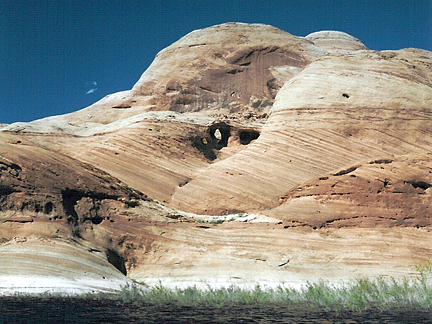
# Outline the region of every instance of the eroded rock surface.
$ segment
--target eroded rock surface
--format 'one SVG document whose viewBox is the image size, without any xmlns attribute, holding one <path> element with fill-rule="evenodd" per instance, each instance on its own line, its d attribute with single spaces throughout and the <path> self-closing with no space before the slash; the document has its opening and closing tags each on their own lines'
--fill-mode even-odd
<svg viewBox="0 0 432 324">
<path fill-rule="evenodd" d="M 431 78 L 432 57 L 429 52 L 409 49 L 392 52 L 357 51 L 344 54 L 330 54 L 318 59 L 309 65 L 300 73 L 285 83 L 279 93 L 258 139 L 244 150 L 226 160 L 214 164 L 195 178 L 187 185 L 177 190 L 173 200 L 175 207 L 200 213 L 219 213 L 225 210 L 254 211 L 276 206 L 278 197 L 293 187 L 336 169 L 347 167 L 358 162 L 412 153 L 418 154 L 427 152 L 432 143 L 431 129 L 426 121 L 430 118 L 432 97 Z"/>
<path fill-rule="evenodd" d="M 79 253 L 79 260 L 88 259 L 89 278 L 99 278 L 104 270 L 117 286 L 122 274 L 149 284 L 185 285 L 207 282 L 215 285 L 300 283 L 314 278 L 337 279 L 384 274 L 411 275 L 415 265 L 431 258 L 431 209 L 432 165 L 429 152 L 431 147 L 432 53 L 422 50 L 372 51 L 356 38 L 342 32 L 322 31 L 300 38 L 267 25 L 230 23 L 192 32 L 160 52 L 132 89 L 111 95 L 87 108 L 70 114 L 4 126 L 0 136 L 0 257 L 2 272 L 11 278 L 18 267 L 20 275 L 42 277 L 57 276 L 55 263 Z M 58 271 L 69 273 L 69 283 L 82 274 L 77 262 L 63 263 Z M 38 259 L 34 245 L 47 252 L 55 243 L 64 256 L 47 255 Z M 39 266 L 32 268 L 25 262 L 33 256 Z"/>
</svg>

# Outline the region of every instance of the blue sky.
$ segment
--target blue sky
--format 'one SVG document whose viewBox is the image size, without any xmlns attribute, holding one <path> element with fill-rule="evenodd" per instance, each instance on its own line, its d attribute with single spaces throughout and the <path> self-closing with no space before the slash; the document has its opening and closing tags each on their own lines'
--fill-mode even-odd
<svg viewBox="0 0 432 324">
<path fill-rule="evenodd" d="M 194 0 L 186 1 L 172 0 L 149 1 L 121 0 L 115 1 L 83 0 L 0 0 L 0 123 L 11 123 L 17 121 L 28 121 L 52 115 L 63 114 L 84 108 L 110 93 L 130 89 L 149 65 L 158 52 L 192 30 L 227 22 L 266 23 L 298 36 L 304 36 L 312 32 L 322 30 L 338 30 L 346 32 L 360 39 L 371 49 L 377 50 L 416 47 L 432 51 L 432 0 L 378 0 L 344 1 L 340 0 L 322 1 L 315 0 L 231 1 Z"/>
</svg>

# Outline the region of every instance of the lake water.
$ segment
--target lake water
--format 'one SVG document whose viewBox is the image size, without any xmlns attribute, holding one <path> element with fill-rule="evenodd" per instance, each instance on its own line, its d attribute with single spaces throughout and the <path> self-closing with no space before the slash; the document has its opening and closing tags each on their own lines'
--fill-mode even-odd
<svg viewBox="0 0 432 324">
<path fill-rule="evenodd" d="M 158 305 L 139 305 L 110 300 L 90 300 L 67 298 L 45 298 L 47 299 L 2 297 L 0 301 L 0 324 L 27 323 L 237 323 L 351 323 L 432 323 L 432 311 L 397 310 L 384 312 L 370 311 L 359 313 L 346 311 L 341 313 L 302 309 L 293 309 L 288 306 L 276 305 L 255 306 L 251 305 L 232 306 L 220 308 L 210 307 L 189 307 L 169 305 L 162 306 Z"/>
</svg>

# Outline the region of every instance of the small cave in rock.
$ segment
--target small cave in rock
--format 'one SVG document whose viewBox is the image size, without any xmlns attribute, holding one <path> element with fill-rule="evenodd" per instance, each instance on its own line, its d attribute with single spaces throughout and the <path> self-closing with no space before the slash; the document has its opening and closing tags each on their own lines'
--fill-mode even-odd
<svg viewBox="0 0 432 324">
<path fill-rule="evenodd" d="M 107 261 L 111 264 L 122 273 L 122 274 L 127 275 L 127 272 L 125 263 L 125 259 L 112 249 L 107 249 L 106 252 Z"/>
<path fill-rule="evenodd" d="M 78 221 L 78 215 L 75 209 L 75 204 L 76 206 L 77 201 L 84 197 L 84 193 L 82 191 L 73 189 L 66 189 L 62 191 L 62 202 L 63 208 L 68 219 L 68 222 L 76 224 Z"/>
<path fill-rule="evenodd" d="M 226 72 L 229 74 L 235 74 L 244 72 L 244 69 L 232 69 Z"/>
<path fill-rule="evenodd" d="M 389 159 L 379 159 L 369 162 L 369 164 L 388 164 L 393 162 L 393 160 Z"/>
<path fill-rule="evenodd" d="M 332 175 L 335 176 L 340 176 L 348 174 L 354 171 L 359 167 L 356 166 L 354 166 L 347 169 L 343 170 L 342 170 Z"/>
<path fill-rule="evenodd" d="M 424 181 L 418 181 L 412 180 L 414 181 L 406 181 L 405 183 L 411 184 L 414 188 L 419 188 L 423 190 L 427 190 L 428 188 L 432 187 L 432 184 L 429 183 Z"/>
<path fill-rule="evenodd" d="M 133 107 L 128 103 L 120 103 L 120 104 L 113 106 L 112 107 L 112 108 L 117 109 L 127 109 Z"/>
<path fill-rule="evenodd" d="M 17 190 L 15 190 L 12 186 L 2 185 L 0 183 L 0 196 L 6 196 L 11 194 L 15 192 L 17 192 Z"/>
<path fill-rule="evenodd" d="M 54 206 L 52 202 L 47 202 L 44 206 L 44 213 L 46 214 L 50 214 L 53 210 Z"/>
<path fill-rule="evenodd" d="M 92 217 L 91 216 L 90 220 L 93 224 L 97 225 L 101 223 L 102 223 L 102 222 L 104 219 L 105 218 L 98 215 L 96 215 Z"/>
<path fill-rule="evenodd" d="M 261 134 L 257 131 L 253 130 L 240 130 L 238 133 L 239 138 L 240 142 L 242 145 L 246 145 L 250 144 L 250 142 L 257 139 L 260 135 Z"/>
</svg>

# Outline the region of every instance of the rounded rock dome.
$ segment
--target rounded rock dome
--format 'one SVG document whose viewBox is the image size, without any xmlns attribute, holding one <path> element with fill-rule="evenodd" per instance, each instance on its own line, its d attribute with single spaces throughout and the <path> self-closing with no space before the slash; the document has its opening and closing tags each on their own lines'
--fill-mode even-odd
<svg viewBox="0 0 432 324">
<path fill-rule="evenodd" d="M 336 31 L 322 31 L 314 32 L 304 37 L 308 40 L 312 42 L 316 45 L 327 51 L 332 52 L 342 52 L 368 49 L 362 41 L 344 32 Z"/>
</svg>

